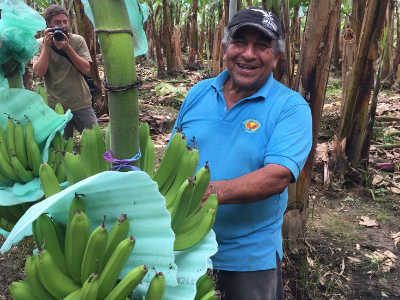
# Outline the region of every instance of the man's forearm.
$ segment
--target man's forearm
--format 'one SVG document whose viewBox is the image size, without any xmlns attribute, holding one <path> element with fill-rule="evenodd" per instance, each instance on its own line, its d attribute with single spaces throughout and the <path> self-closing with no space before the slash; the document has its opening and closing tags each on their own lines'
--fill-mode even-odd
<svg viewBox="0 0 400 300">
<path fill-rule="evenodd" d="M 49 62 L 50 48 L 44 47 L 43 47 L 39 58 L 33 65 L 33 71 L 37 77 L 42 78 L 44 77 L 47 71 Z"/>
<path fill-rule="evenodd" d="M 272 164 L 253 172 L 244 175 L 235 179 L 210 182 L 209 188 L 207 190 L 204 201 L 210 193 L 217 193 L 219 202 L 219 204 L 236 204 L 253 203 L 283 192 L 292 178 L 292 174 L 289 169 L 279 165 Z"/>
</svg>

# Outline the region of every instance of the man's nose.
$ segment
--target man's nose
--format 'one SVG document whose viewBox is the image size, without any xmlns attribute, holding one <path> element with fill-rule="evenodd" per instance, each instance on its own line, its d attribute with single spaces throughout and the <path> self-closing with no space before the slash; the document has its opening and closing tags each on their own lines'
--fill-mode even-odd
<svg viewBox="0 0 400 300">
<path fill-rule="evenodd" d="M 248 43 L 246 46 L 246 47 L 243 52 L 243 56 L 247 59 L 254 59 L 256 55 L 255 47 L 253 43 Z"/>
</svg>

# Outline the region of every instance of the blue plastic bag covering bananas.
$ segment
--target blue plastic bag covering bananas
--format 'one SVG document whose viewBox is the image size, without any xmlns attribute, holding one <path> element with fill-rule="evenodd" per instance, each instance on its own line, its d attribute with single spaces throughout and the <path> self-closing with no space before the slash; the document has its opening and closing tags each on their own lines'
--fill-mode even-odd
<svg viewBox="0 0 400 300">
<path fill-rule="evenodd" d="M 147 20 L 149 13 L 149 9 L 147 5 L 143 3 L 139 4 L 138 0 L 125 0 L 125 3 L 127 10 L 133 35 L 133 43 L 134 53 L 135 57 L 140 55 L 147 54 L 148 49 L 148 45 L 146 35 L 143 29 L 143 23 Z M 94 25 L 94 20 L 93 16 L 88 0 L 82 0 L 82 4 L 84 5 L 84 9 L 86 14 L 92 23 Z"/>
<path fill-rule="evenodd" d="M 48 158 L 48 150 L 51 142 L 57 131 L 63 130 L 67 122 L 72 118 L 72 114 L 69 110 L 63 115 L 59 115 L 46 105 L 40 95 L 30 91 L 22 89 L 2 89 L 0 92 L 0 123 L 3 128 L 6 128 L 6 124 L 8 120 L 8 116 L 20 122 L 24 130 L 29 120 L 33 127 L 34 133 L 34 139 L 37 143 L 42 157 L 42 162 L 47 162 Z M 43 191 L 40 187 L 40 183 L 39 178 L 35 178 L 27 183 L 9 183 L 0 181 L 0 206 L 6 206 L 39 200 L 44 196 Z"/>
<path fill-rule="evenodd" d="M 4 77 L 4 71 L 1 66 L 11 59 L 14 59 L 22 64 L 20 70 L 21 76 L 24 72 L 24 64 L 31 59 L 38 50 L 38 44 L 36 40 L 35 35 L 37 32 L 46 28 L 45 20 L 41 17 L 39 13 L 21 1 L 19 0 L 0 0 L 1 17 L 0 22 L 0 76 L 0 88 L 8 88 L 8 82 Z"/>
<path fill-rule="evenodd" d="M 67 212 L 75 193 L 84 194 L 85 212 L 88 217 L 92 231 L 102 223 L 104 214 L 106 214 L 105 226 L 110 229 L 119 214 L 127 214 L 129 221 L 129 235 L 133 235 L 136 241 L 133 251 L 120 275 L 120 279 L 136 267 L 143 264 L 149 269 L 138 291 L 144 295 L 148 285 L 156 272 L 162 272 L 165 277 L 167 286 L 165 292 L 164 300 L 185 300 L 194 298 L 197 279 L 206 271 L 210 257 L 216 253 L 217 245 L 214 232 L 210 232 L 207 237 L 191 249 L 174 252 L 173 247 L 175 238 L 171 226 L 171 217 L 165 205 L 165 198 L 159 193 L 157 185 L 145 172 L 138 171 L 122 172 L 107 171 L 87 178 L 30 207 L 14 227 L 0 250 L 1 254 L 7 251 L 24 237 L 32 234 L 32 228 L 31 223 L 44 212 L 48 213 L 64 226 L 67 222 Z"/>
</svg>

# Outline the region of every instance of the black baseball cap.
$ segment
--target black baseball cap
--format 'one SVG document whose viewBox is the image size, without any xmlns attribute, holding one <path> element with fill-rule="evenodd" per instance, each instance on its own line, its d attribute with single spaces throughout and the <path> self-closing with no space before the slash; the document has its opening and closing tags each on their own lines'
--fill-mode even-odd
<svg viewBox="0 0 400 300">
<path fill-rule="evenodd" d="M 242 28 L 244 26 L 251 26 L 255 27 L 259 29 L 268 36 L 275 40 L 281 37 L 282 31 L 279 19 L 272 12 L 266 11 L 260 7 L 248 7 L 250 8 L 243 9 L 237 12 L 233 17 L 229 23 L 227 27 L 231 37 L 235 37 L 234 36 L 238 29 Z"/>
</svg>

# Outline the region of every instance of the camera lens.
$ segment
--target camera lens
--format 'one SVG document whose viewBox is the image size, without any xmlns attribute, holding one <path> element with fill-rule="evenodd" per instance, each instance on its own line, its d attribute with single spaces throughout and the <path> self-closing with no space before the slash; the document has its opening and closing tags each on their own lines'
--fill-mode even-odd
<svg viewBox="0 0 400 300">
<path fill-rule="evenodd" d="M 62 31 L 60 30 L 56 30 L 53 32 L 53 36 L 56 41 L 60 41 L 64 39 L 64 36 Z"/>
</svg>

